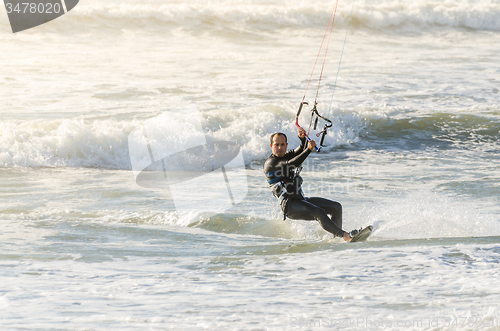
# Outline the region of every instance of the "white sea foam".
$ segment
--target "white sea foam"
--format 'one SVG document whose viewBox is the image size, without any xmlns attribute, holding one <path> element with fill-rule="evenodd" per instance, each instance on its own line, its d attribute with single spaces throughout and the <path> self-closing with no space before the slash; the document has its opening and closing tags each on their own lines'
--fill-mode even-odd
<svg viewBox="0 0 500 331">
<path fill-rule="evenodd" d="M 486 325 L 498 327 L 498 293 L 490 289 L 498 275 L 498 246 L 486 243 L 438 245 L 411 243 L 400 246 L 365 246 L 361 251 L 357 245 L 337 245 L 331 248 L 302 247 L 313 251 L 296 253 L 297 246 L 281 242 L 262 242 L 250 238 L 212 237 L 213 242 L 199 242 L 199 233 L 193 232 L 182 241 L 171 243 L 166 239 L 156 238 L 147 245 L 139 242 L 87 243 L 88 249 L 111 254 L 123 251 L 127 254 L 105 262 L 84 262 L 76 256 L 60 255 L 60 259 L 49 260 L 2 261 L 1 277 L 7 289 L 0 296 L 3 313 L 2 325 L 11 329 L 69 327 L 75 329 L 85 328 L 119 330 L 152 328 L 173 329 L 191 329 L 198 328 L 230 330 L 235 327 L 277 330 L 291 328 L 329 327 L 342 323 L 361 329 L 392 329 L 418 330 L 442 327 L 456 322 L 455 330 L 470 330 L 470 324 L 479 330 Z M 193 251 L 184 251 L 182 255 L 171 255 L 177 246 L 183 247 L 186 238 L 192 241 Z"/>
<path fill-rule="evenodd" d="M 129 122 L 118 122 L 114 120 L 86 122 L 81 119 L 61 120 L 17 123 L 1 122 L 0 147 L 0 166 L 5 167 L 17 166 L 22 167 L 59 167 L 63 166 L 76 167 L 100 167 L 105 168 L 128 169 L 126 164 L 129 164 L 126 143 L 127 135 L 134 126 Z"/>
<path fill-rule="evenodd" d="M 355 220 L 356 225 L 361 226 L 368 224 L 373 224 L 375 228 L 371 240 L 378 240 L 441 238 L 448 238 L 494 236 L 500 236 L 497 216 L 486 212 L 474 202 L 464 200 L 460 198 L 448 196 L 442 194 L 424 191 L 394 192 L 394 197 L 389 199 L 390 195 L 385 195 L 384 201 L 374 204 L 368 204 L 356 209 L 348 209 L 346 218 Z"/>
</svg>

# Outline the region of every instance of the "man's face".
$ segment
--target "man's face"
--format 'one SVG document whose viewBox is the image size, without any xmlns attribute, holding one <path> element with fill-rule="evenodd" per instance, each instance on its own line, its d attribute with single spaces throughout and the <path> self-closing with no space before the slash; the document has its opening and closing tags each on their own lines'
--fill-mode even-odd
<svg viewBox="0 0 500 331">
<path fill-rule="evenodd" d="M 285 154 L 287 149 L 287 145 L 288 145 L 284 136 L 282 135 L 275 135 L 273 138 L 273 144 L 271 144 L 272 151 L 275 156 L 279 157 L 283 157 Z"/>
</svg>

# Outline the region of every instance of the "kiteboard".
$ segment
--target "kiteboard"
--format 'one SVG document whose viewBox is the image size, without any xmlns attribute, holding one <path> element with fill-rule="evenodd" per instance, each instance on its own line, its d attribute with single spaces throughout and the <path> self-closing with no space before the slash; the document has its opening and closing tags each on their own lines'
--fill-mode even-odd
<svg viewBox="0 0 500 331">
<path fill-rule="evenodd" d="M 361 231 L 357 233 L 357 234 L 353 236 L 350 242 L 356 242 L 365 241 L 370 235 L 373 229 L 373 225 L 372 227 L 371 225 L 366 227 Z"/>
</svg>

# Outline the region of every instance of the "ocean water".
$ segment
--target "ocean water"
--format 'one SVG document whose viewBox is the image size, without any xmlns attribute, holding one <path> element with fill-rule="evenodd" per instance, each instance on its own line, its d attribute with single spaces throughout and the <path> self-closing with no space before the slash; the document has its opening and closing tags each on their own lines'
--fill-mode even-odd
<svg viewBox="0 0 500 331">
<path fill-rule="evenodd" d="M 0 330 L 499 330 L 500 196 L 499 142 L 500 118 L 500 0 L 456 1 L 410 0 L 339 1 L 318 97 L 318 111 L 333 120 L 321 152 L 310 154 L 303 171 L 305 194 L 338 200 L 343 206 L 345 230 L 373 224 L 374 230 L 368 242 L 347 244 L 323 231 L 316 222 L 284 220 L 263 176 L 262 165 L 270 153 L 269 136 L 276 131 L 288 133 L 290 148 L 298 145 L 294 123 L 298 105 L 303 97 L 335 2 L 231 0 L 226 1 L 86 0 L 58 20 L 13 35 L 3 6 L 0 14 Z M 230 141 L 240 146 L 245 180 L 244 196 L 217 214 L 209 209 L 218 202 L 215 188 L 200 184 L 192 189 L 193 209 L 179 213 L 173 192 L 138 185 L 130 134 L 153 122 L 175 150 L 200 133 L 171 123 L 192 120 L 193 108 L 206 141 Z M 305 100 L 313 104 L 323 58 L 321 52 Z M 196 162 L 185 159 L 178 178 L 190 177 Z M 306 108 L 298 121 L 307 129 L 311 115 Z"/>
</svg>

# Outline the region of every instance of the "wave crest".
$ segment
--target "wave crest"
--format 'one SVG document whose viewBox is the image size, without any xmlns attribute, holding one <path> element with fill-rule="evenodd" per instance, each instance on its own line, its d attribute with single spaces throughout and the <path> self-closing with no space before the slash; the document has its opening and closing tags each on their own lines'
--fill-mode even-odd
<svg viewBox="0 0 500 331">
<path fill-rule="evenodd" d="M 251 33 L 274 33 L 279 30 L 325 29 L 333 7 L 333 3 L 292 1 L 286 3 L 253 1 L 201 2 L 159 4 L 153 1 L 143 1 L 131 3 L 98 2 L 86 4 L 81 4 L 71 11 L 66 19 L 54 21 L 31 31 L 56 31 L 60 33 L 89 32 L 89 30 L 141 30 L 163 32 L 175 29 L 182 29 L 195 34 L 214 33 L 233 31 Z M 403 0 L 358 1 L 354 5 L 351 28 L 356 29 L 388 33 L 409 32 L 429 32 L 439 29 L 462 29 L 482 31 L 500 31 L 500 1 L 496 0 L 483 1 L 472 3 L 466 0 L 442 1 L 429 0 L 414 2 Z M 335 19 L 339 29 L 345 28 L 351 13 L 352 1 L 340 1 Z"/>
</svg>

